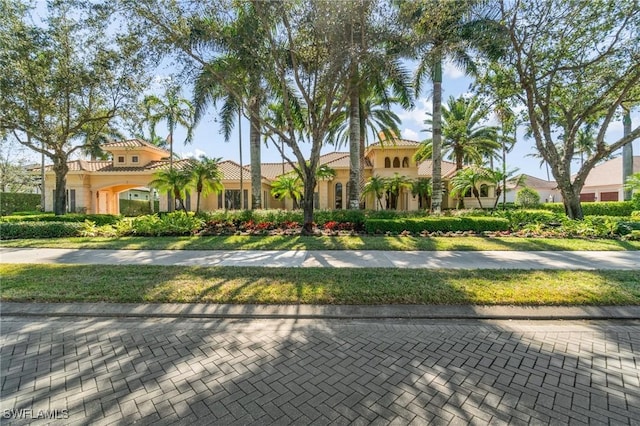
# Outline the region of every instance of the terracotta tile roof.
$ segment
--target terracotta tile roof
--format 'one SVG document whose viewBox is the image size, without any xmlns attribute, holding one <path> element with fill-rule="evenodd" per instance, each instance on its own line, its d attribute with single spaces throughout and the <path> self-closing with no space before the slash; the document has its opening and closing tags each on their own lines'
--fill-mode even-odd
<svg viewBox="0 0 640 426">
<path fill-rule="evenodd" d="M 618 157 L 594 167 L 589 174 L 585 182 L 584 187 L 604 186 L 611 185 L 617 185 L 619 186 L 623 184 L 622 169 L 622 157 Z M 634 173 L 640 172 L 640 156 L 633 156 L 633 169 Z"/>
<path fill-rule="evenodd" d="M 443 160 L 441 163 L 441 173 L 443 178 L 448 178 L 454 175 L 456 170 L 456 166 L 455 163 Z M 420 162 L 418 166 L 418 175 L 426 177 L 432 177 L 432 160 L 425 160 Z"/>
<path fill-rule="evenodd" d="M 283 174 L 283 163 L 261 163 L 261 174 L 265 177 L 270 180 L 274 180 L 279 176 Z M 284 172 L 287 173 L 293 170 L 293 169 L 288 163 L 284 163 Z"/>
<path fill-rule="evenodd" d="M 382 147 L 382 148 L 398 146 L 405 147 L 415 147 L 417 148 L 420 144 L 420 142 L 403 139 L 398 138 L 393 140 L 386 140 L 382 142 L 377 142 L 369 145 L 367 149 L 374 147 Z"/>
<path fill-rule="evenodd" d="M 104 144 L 101 147 L 105 150 L 109 151 L 110 148 L 124 148 L 128 149 L 144 147 L 153 149 L 154 150 L 165 153 L 169 154 L 169 151 L 162 148 L 156 146 L 146 141 L 135 138 L 137 139 L 132 139 L 120 141 L 116 141 Z"/>
<path fill-rule="evenodd" d="M 349 168 L 349 152 L 330 152 L 320 156 L 319 163 L 321 165 L 325 164 L 332 168 Z M 283 163 L 262 163 L 262 175 L 272 180 L 283 174 Z M 284 168 L 284 172 L 287 173 L 293 170 L 292 166 L 288 163 L 285 163 Z M 365 168 L 372 168 L 373 166 L 369 159 L 365 157 Z"/>
</svg>

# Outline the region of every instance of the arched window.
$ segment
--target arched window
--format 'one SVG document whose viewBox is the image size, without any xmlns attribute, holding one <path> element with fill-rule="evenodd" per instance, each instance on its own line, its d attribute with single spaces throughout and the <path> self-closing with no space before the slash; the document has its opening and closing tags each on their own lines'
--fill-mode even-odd
<svg viewBox="0 0 640 426">
<path fill-rule="evenodd" d="M 400 168 L 400 161 L 398 157 L 395 157 L 393 161 L 393 168 Z"/>
<path fill-rule="evenodd" d="M 342 209 L 343 205 L 342 183 L 336 183 L 335 188 L 335 209 Z"/>
<path fill-rule="evenodd" d="M 409 166 L 409 161 L 408 157 L 404 157 L 402 161 L 402 168 L 408 168 Z"/>
<path fill-rule="evenodd" d="M 480 187 L 480 197 L 488 197 L 489 192 L 489 188 L 487 184 L 482 184 Z"/>
<path fill-rule="evenodd" d="M 386 168 L 390 168 L 391 166 L 391 162 L 389 157 L 385 157 L 384 164 L 385 164 L 384 167 Z"/>
</svg>

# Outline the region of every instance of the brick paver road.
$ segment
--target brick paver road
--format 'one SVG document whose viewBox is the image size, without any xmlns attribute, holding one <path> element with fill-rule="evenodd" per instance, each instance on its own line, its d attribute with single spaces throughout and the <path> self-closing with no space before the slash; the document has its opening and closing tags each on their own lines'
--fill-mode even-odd
<svg viewBox="0 0 640 426">
<path fill-rule="evenodd" d="M 58 422 L 80 424 L 180 423 L 185 424 L 524 424 L 640 424 L 640 322 L 593 322 L 365 321 L 124 319 L 3 318 L 1 326 L 2 423 L 23 424 L 14 417 L 59 416 Z"/>
</svg>

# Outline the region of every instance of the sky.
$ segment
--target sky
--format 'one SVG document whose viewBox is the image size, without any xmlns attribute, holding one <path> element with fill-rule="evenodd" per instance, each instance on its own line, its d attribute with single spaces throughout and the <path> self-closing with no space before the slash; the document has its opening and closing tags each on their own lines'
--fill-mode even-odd
<svg viewBox="0 0 640 426">
<path fill-rule="evenodd" d="M 187 132 L 183 129 L 177 129 L 174 141 L 174 151 L 183 157 L 206 155 L 210 157 L 220 157 L 224 160 L 240 161 L 237 127 L 234 129 L 229 142 L 225 142 L 216 121 L 217 111 L 212 107 L 194 132 L 193 142 L 187 145 L 183 143 Z M 427 113 L 432 111 L 432 101 L 428 92 L 428 84 L 424 84 L 426 88 L 416 100 L 414 110 L 406 111 L 399 107 L 393 109 L 402 121 L 400 128 L 402 138 L 420 142 L 429 136 L 424 130 Z M 518 168 L 517 173 L 523 173 L 547 180 L 546 168 L 540 165 L 540 160 L 526 156 L 536 152 L 534 139 L 526 140 L 520 128 L 515 147 L 507 156 L 507 169 Z M 443 105 L 452 96 L 469 95 L 472 80 L 452 64 L 446 63 L 443 72 Z M 249 161 L 249 129 L 247 119 L 242 119 L 242 163 L 246 165 Z M 271 143 L 267 146 L 262 144 L 262 163 L 280 162 L 281 158 L 277 149 Z M 622 122 L 618 121 L 611 124 L 606 140 L 616 140 L 622 136 Z M 636 109 L 632 115 L 632 123 L 635 127 L 640 121 L 640 112 Z M 633 155 L 640 155 L 640 139 L 633 142 Z M 322 154 L 337 150 L 332 146 L 327 146 L 322 149 Z M 495 117 L 491 117 L 488 124 L 496 125 Z M 186 98 L 190 98 L 190 93 L 186 90 L 183 94 Z M 576 161 L 574 171 L 578 170 L 580 162 Z M 347 151 L 349 148 L 343 147 L 339 151 Z M 158 127 L 159 135 L 164 130 Z M 310 152 L 307 146 L 305 153 Z"/>
</svg>

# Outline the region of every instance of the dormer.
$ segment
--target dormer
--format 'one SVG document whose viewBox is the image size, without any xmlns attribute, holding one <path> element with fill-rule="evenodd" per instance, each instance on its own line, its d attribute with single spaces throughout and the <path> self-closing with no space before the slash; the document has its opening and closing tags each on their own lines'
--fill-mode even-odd
<svg viewBox="0 0 640 426">
<path fill-rule="evenodd" d="M 156 161 L 160 161 L 169 157 L 169 153 L 167 150 L 160 148 L 140 139 L 133 139 L 129 140 L 108 143 L 102 146 L 102 149 L 112 154 L 112 165 L 116 168 L 120 167 L 125 168 L 138 167 L 142 167 L 151 162 Z"/>
</svg>

